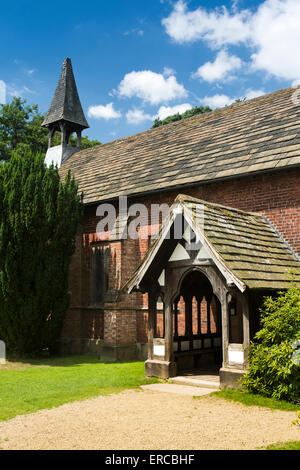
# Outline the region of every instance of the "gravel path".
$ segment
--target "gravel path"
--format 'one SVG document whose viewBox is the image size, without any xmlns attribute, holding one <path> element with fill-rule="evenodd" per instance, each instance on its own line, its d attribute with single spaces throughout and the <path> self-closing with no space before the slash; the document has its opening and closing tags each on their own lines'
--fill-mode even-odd
<svg viewBox="0 0 300 470">
<path fill-rule="evenodd" d="M 234 449 L 253 449 L 266 446 L 276 442 L 292 440 L 300 440 L 300 430 L 290 424 L 296 417 L 296 412 L 286 412 L 255 407 L 248 407 L 211 396 L 194 397 L 142 389 L 144 390 L 126 390 L 118 394 L 65 404 L 57 408 L 40 411 L 30 415 L 19 416 L 9 421 L 0 423 L 0 448 L 5 449 L 100 449 L 108 450 L 127 449 L 171 450 Z"/>
</svg>

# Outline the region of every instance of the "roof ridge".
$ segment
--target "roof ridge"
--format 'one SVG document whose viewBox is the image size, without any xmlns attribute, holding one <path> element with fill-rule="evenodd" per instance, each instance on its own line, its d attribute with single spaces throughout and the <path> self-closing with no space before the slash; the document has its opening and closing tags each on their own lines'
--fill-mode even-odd
<svg viewBox="0 0 300 470">
<path fill-rule="evenodd" d="M 264 218 L 262 214 L 255 212 L 245 211 L 241 209 L 231 207 L 231 206 L 222 205 L 222 204 L 215 203 L 201 199 L 191 196 L 189 196 L 181 193 L 176 196 L 176 197 L 174 201 L 175 203 L 178 199 L 179 202 L 183 202 L 184 200 L 188 200 L 191 202 L 203 203 L 203 205 L 205 205 L 215 207 L 219 208 L 218 207 L 235 212 L 252 216 L 257 216 L 261 218 Z"/>
<path fill-rule="evenodd" d="M 84 200 L 86 204 L 102 200 L 114 199 L 123 194 L 130 196 L 144 195 L 160 191 L 176 190 L 176 194 L 181 193 L 188 193 L 187 186 L 200 185 L 253 175 L 298 168 L 300 164 L 300 104 L 292 99 L 296 87 L 291 87 L 213 111 L 149 130 L 75 153 L 60 169 L 61 177 L 69 168 L 79 183 L 79 189 L 85 193 Z"/>
<path fill-rule="evenodd" d="M 269 219 L 265 214 L 262 214 L 263 217 L 284 244 L 290 252 L 295 259 L 300 262 L 300 256 L 296 253 L 292 247 L 282 235 L 279 231 Z"/>
<path fill-rule="evenodd" d="M 229 110 L 235 107 L 243 106 L 248 105 L 256 101 L 264 100 L 273 95 L 276 95 L 280 93 L 286 92 L 296 87 L 291 86 L 268 93 L 251 99 L 236 103 L 234 101 L 232 104 L 219 108 L 217 108 L 209 112 L 199 114 L 177 121 L 172 122 L 155 128 L 151 128 L 147 130 L 134 134 L 129 135 L 100 145 L 103 147 L 108 146 L 114 144 L 125 142 L 135 138 L 142 135 L 165 131 L 170 128 L 178 126 L 196 119 L 202 120 L 206 120 L 209 116 L 213 116 L 224 113 Z M 84 149 L 79 152 L 75 152 L 78 157 L 78 153 L 87 152 L 93 148 Z M 67 161 L 72 160 L 73 156 Z"/>
</svg>

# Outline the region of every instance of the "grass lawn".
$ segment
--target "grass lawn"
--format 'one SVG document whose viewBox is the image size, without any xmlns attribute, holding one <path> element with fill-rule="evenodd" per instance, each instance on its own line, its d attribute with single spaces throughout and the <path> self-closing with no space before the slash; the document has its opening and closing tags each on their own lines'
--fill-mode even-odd
<svg viewBox="0 0 300 470">
<path fill-rule="evenodd" d="M 235 401 L 243 404 L 247 406 L 255 406 L 266 407 L 271 409 L 275 409 L 285 411 L 296 411 L 300 409 L 300 404 L 294 404 L 283 400 L 279 400 L 272 398 L 266 397 L 256 394 L 246 392 L 238 390 L 227 389 L 211 393 L 214 396 L 226 399 L 226 400 Z"/>
<path fill-rule="evenodd" d="M 266 450 L 300 450 L 300 441 L 288 441 L 290 442 L 280 443 L 274 444 L 267 447 Z"/>
<path fill-rule="evenodd" d="M 15 363 L 9 362 L 4 365 L 0 365 L 0 421 L 8 420 L 18 415 L 31 413 L 41 409 L 56 407 L 65 403 L 118 392 L 128 388 L 135 388 L 141 385 L 158 382 L 159 380 L 146 378 L 144 370 L 144 362 L 122 362 L 114 363 L 100 362 L 98 358 L 87 356 L 72 356 L 68 357 L 46 359 Z"/>
</svg>

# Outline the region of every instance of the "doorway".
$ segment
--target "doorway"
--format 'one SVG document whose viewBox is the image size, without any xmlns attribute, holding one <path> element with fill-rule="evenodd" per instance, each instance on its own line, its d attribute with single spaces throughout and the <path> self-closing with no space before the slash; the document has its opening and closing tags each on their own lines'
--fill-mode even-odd
<svg viewBox="0 0 300 470">
<path fill-rule="evenodd" d="M 210 282 L 206 276 L 199 270 L 193 270 L 186 274 L 181 283 L 178 295 L 175 297 L 173 305 L 173 350 L 174 360 L 177 365 L 177 374 L 186 374 L 194 376 L 201 375 L 218 375 L 222 362 L 222 340 L 221 307 L 220 301 L 214 293 Z"/>
</svg>

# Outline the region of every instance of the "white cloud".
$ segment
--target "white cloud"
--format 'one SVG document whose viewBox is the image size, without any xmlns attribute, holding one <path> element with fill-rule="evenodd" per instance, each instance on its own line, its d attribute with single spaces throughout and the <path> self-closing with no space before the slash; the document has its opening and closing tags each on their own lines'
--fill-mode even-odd
<svg viewBox="0 0 300 470">
<path fill-rule="evenodd" d="M 6 94 L 13 97 L 22 97 L 25 95 L 31 94 L 35 94 L 37 93 L 33 90 L 32 90 L 26 86 L 21 87 L 17 86 L 14 83 L 6 85 Z"/>
<path fill-rule="evenodd" d="M 236 13 L 238 10 L 238 6 L 239 0 L 233 0 L 232 3 L 232 7 L 231 7 L 233 12 Z"/>
<path fill-rule="evenodd" d="M 125 32 L 124 33 L 125 36 L 134 35 L 143 36 L 144 34 L 144 30 L 136 28 L 129 30 Z"/>
<path fill-rule="evenodd" d="M 171 107 L 165 106 L 161 106 L 159 109 L 156 117 L 157 117 L 161 120 L 165 119 L 167 117 L 178 113 L 181 114 L 185 112 L 187 110 L 192 109 L 192 106 L 188 103 L 183 103 L 185 104 L 178 105 Z"/>
<path fill-rule="evenodd" d="M 210 107 L 213 109 L 217 108 L 221 108 L 225 106 L 228 106 L 234 103 L 237 99 L 241 99 L 245 98 L 248 100 L 264 95 L 266 93 L 263 89 L 259 90 L 249 89 L 244 94 L 238 97 L 231 97 L 227 95 L 223 94 L 218 94 L 211 96 L 207 96 L 201 99 L 201 103 Z"/>
<path fill-rule="evenodd" d="M 194 78 L 199 78 L 209 82 L 213 82 L 219 80 L 225 80 L 233 77 L 229 73 L 242 68 L 242 60 L 238 57 L 233 55 L 229 55 L 226 50 L 221 50 L 217 55 L 214 62 L 207 62 L 203 65 L 199 67 L 197 71 L 191 76 Z"/>
<path fill-rule="evenodd" d="M 179 43 L 192 42 L 201 39 L 209 41 L 212 45 L 221 46 L 225 44 L 237 44 L 247 39 L 249 35 L 249 18 L 251 14 L 249 10 L 244 10 L 231 15 L 225 7 L 217 9 L 209 13 L 205 9 L 200 7 L 193 11 L 189 11 L 186 4 L 183 0 L 179 0 L 175 5 L 173 10 L 169 17 L 162 20 L 162 23 L 168 35 L 175 41 Z"/>
<path fill-rule="evenodd" d="M 140 109 L 132 109 L 127 112 L 126 115 L 127 122 L 131 124 L 138 124 L 148 120 L 153 121 L 154 119 L 154 117 L 148 114 L 144 113 L 144 111 Z"/>
<path fill-rule="evenodd" d="M 128 123 L 133 124 L 137 124 L 141 123 L 145 121 L 153 121 L 157 118 L 162 120 L 169 116 L 179 113 L 180 114 L 184 113 L 187 110 L 192 109 L 192 106 L 188 103 L 183 103 L 183 104 L 172 106 L 161 106 L 158 111 L 156 115 L 151 115 L 144 112 L 145 111 L 137 108 L 130 110 L 126 113 L 126 118 Z"/>
<path fill-rule="evenodd" d="M 264 95 L 266 92 L 264 90 L 260 89 L 258 90 L 248 89 L 245 94 L 245 97 L 248 99 L 250 99 L 258 97 Z"/>
<path fill-rule="evenodd" d="M 138 72 L 134 71 L 125 75 L 119 86 L 118 90 L 120 96 L 132 97 L 134 96 L 139 98 L 154 105 L 163 102 L 167 102 L 176 99 L 182 98 L 187 96 L 187 92 L 184 87 L 184 86 L 178 83 L 175 76 L 173 75 L 166 77 L 162 74 L 160 74 L 147 70 Z"/>
<path fill-rule="evenodd" d="M 216 108 L 220 108 L 233 103 L 235 99 L 223 94 L 218 94 L 211 96 L 207 96 L 201 99 L 201 103 L 213 109 Z"/>
<path fill-rule="evenodd" d="M 236 1 L 231 14 L 225 7 L 209 11 L 201 7 L 194 10 L 189 10 L 186 3 L 182 0 L 178 0 L 168 18 L 163 19 L 162 23 L 168 35 L 175 41 L 179 43 L 186 43 L 198 40 L 206 41 L 210 47 L 220 49 L 227 45 L 245 44 L 251 52 L 252 70 L 262 70 L 279 78 L 294 81 L 300 79 L 300 63 L 298 50 L 300 41 L 300 0 L 266 0 L 260 4 L 256 11 L 252 11 L 244 9 L 239 9 Z"/>
<path fill-rule="evenodd" d="M 6 102 L 6 85 L 4 81 L 0 80 L 0 104 L 5 104 Z"/>
<path fill-rule="evenodd" d="M 108 120 L 117 118 L 121 117 L 121 112 L 115 110 L 112 102 L 105 106 L 101 105 L 91 106 L 88 109 L 88 116 L 92 118 L 99 119 L 104 118 L 102 119 Z"/>
<path fill-rule="evenodd" d="M 257 70 L 264 70 L 280 78 L 291 80 L 295 80 L 300 79 L 300 64 L 299 55 L 300 33 L 299 22 L 300 24 L 300 4 L 299 0 L 266 0 L 259 8 L 256 14 L 254 15 L 252 24 L 253 30 L 251 38 L 256 50 L 252 56 L 253 68 Z"/>
<path fill-rule="evenodd" d="M 164 67 L 163 71 L 163 75 L 166 76 L 174 75 L 176 74 L 175 70 L 169 67 Z"/>
</svg>

